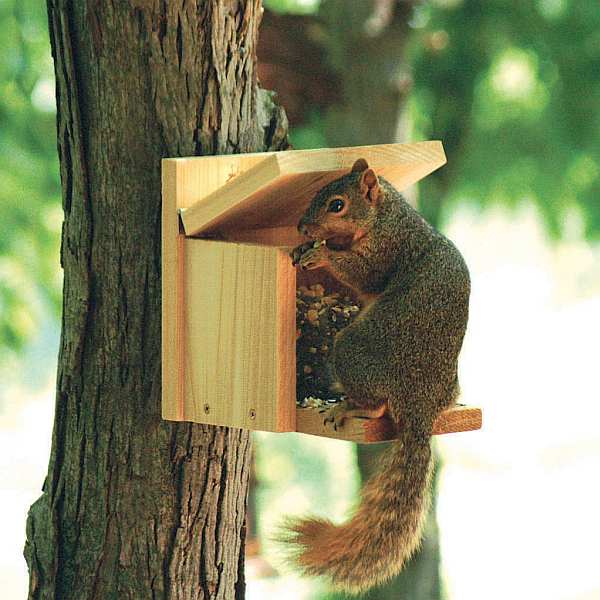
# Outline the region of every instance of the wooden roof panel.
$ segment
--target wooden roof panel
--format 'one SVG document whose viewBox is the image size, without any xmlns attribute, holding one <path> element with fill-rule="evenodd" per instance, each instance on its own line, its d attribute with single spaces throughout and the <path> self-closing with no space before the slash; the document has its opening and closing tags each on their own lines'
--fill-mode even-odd
<svg viewBox="0 0 600 600">
<path fill-rule="evenodd" d="M 331 181 L 348 172 L 357 158 L 365 158 L 378 175 L 385 177 L 399 190 L 405 189 L 444 164 L 446 160 L 441 142 L 434 141 L 411 144 L 395 144 L 266 153 L 253 167 L 230 177 L 226 184 L 204 197 L 199 194 L 198 200 L 180 212 L 186 236 L 215 237 L 284 246 L 293 244 L 297 240 L 296 226 L 300 217 L 318 190 Z M 271 230 L 258 241 L 251 235 L 245 240 L 244 234 L 258 230 Z M 202 160 L 197 158 L 179 160 Z"/>
</svg>

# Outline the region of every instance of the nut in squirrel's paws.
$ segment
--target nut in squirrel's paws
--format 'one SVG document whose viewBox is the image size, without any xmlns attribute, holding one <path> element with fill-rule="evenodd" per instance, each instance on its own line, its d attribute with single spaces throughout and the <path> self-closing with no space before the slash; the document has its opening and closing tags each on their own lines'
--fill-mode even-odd
<svg viewBox="0 0 600 600">
<path fill-rule="evenodd" d="M 306 252 L 314 246 L 314 242 L 313 241 L 307 242 L 300 245 L 295 248 L 290 252 L 290 256 L 292 259 L 292 263 L 295 267 L 298 264 L 301 257 Z"/>
<path fill-rule="evenodd" d="M 297 247 L 291 252 L 292 262 L 294 266 L 298 265 L 304 270 L 314 269 L 325 264 L 326 260 L 325 259 L 324 252 L 326 241 L 324 240 L 317 240 L 315 241 L 307 242 Z"/>
<path fill-rule="evenodd" d="M 321 411 L 326 414 L 323 421 L 324 426 L 327 426 L 328 423 L 332 423 L 335 431 L 342 428 L 344 422 L 347 417 L 348 407 L 344 401 L 340 402 L 340 403 L 325 411 Z"/>
</svg>

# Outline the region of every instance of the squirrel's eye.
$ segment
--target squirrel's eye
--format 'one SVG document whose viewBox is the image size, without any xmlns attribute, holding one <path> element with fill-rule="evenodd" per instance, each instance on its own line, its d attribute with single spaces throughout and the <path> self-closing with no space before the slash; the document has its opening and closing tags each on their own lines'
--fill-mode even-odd
<svg viewBox="0 0 600 600">
<path fill-rule="evenodd" d="M 343 200 L 341 199 L 337 198 L 333 200 L 329 204 L 328 208 L 328 212 L 339 213 L 343 209 L 345 205 Z"/>
</svg>

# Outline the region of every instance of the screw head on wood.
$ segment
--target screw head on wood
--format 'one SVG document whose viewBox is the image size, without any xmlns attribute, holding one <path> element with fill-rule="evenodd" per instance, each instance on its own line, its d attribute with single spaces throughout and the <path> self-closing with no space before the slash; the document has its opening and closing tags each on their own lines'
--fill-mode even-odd
<svg viewBox="0 0 600 600">
<path fill-rule="evenodd" d="M 203 406 L 204 412 L 205 414 L 209 414 L 210 410 L 210 408 L 209 404 L 204 404 L 204 408 Z"/>
</svg>

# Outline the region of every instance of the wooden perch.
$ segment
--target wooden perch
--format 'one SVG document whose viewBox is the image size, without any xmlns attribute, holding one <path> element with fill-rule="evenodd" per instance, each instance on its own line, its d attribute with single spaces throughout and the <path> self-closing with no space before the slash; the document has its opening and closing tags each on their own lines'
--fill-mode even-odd
<svg viewBox="0 0 600 600">
<path fill-rule="evenodd" d="M 356 418 L 345 420 L 343 427 L 335 431 L 331 424 L 325 425 L 323 413 L 317 408 L 306 407 L 308 408 L 298 408 L 296 412 L 296 428 L 298 432 L 336 439 L 364 443 L 372 443 L 388 441 L 395 438 L 394 430 L 389 418 L 385 417 L 374 419 L 362 419 Z M 432 433 L 436 435 L 456 432 L 469 431 L 480 429 L 482 425 L 482 409 L 465 406 L 456 406 L 441 413 L 434 423 Z"/>
</svg>

